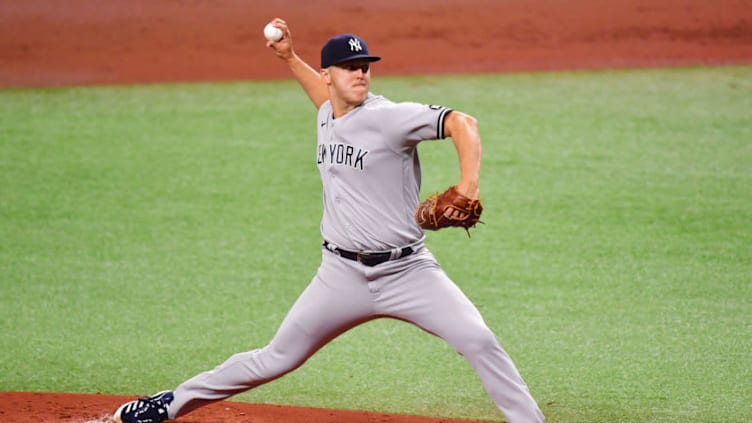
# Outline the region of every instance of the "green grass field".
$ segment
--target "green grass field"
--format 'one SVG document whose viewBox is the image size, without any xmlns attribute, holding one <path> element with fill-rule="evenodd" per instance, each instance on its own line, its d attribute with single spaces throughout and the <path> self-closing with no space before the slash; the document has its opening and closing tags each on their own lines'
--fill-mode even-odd
<svg viewBox="0 0 752 423">
<path fill-rule="evenodd" d="M 429 234 L 427 242 L 448 272 L 476 304 L 515 361 L 550 422 L 752 422 L 752 66 L 686 69 L 396 78 L 374 78 L 372 89 L 393 99 L 445 104 L 478 117 L 485 146 L 481 188 L 485 206 L 484 221 L 469 240 L 461 229 Z M 147 394 L 173 386 L 238 352 L 265 345 L 317 268 L 320 255 L 320 183 L 315 163 L 315 111 L 294 81 L 214 84 L 0 90 L 0 390 Z M 294 374 L 235 398 L 240 400 L 502 421 L 470 367 L 443 342 L 403 323 L 383 319 L 357 328 L 331 343 Z M 444 188 L 459 177 L 452 142 L 423 144 L 424 195 Z"/>
</svg>

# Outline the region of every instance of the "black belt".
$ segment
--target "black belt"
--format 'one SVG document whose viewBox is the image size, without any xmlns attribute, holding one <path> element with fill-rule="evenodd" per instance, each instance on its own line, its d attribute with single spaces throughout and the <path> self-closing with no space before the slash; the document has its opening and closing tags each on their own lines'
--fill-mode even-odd
<svg viewBox="0 0 752 423">
<path fill-rule="evenodd" d="M 405 247 L 400 249 L 399 253 L 396 257 L 392 258 L 392 251 L 374 253 L 358 252 L 354 252 L 341 249 L 325 241 L 323 243 L 324 248 L 347 259 L 359 262 L 367 266 L 372 267 L 393 259 L 395 260 L 401 258 L 411 255 L 414 251 L 411 247 Z"/>
</svg>

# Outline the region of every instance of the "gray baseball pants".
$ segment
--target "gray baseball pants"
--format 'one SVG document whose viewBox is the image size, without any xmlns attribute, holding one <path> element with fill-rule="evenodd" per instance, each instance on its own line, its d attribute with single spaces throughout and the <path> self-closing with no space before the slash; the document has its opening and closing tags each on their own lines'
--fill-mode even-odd
<svg viewBox="0 0 752 423">
<path fill-rule="evenodd" d="M 322 248 L 322 261 L 316 275 L 291 308 L 271 342 L 263 348 L 236 354 L 212 370 L 200 374 L 184 382 L 174 390 L 175 398 L 169 409 L 169 418 L 175 418 L 214 401 L 219 401 L 279 378 L 299 367 L 318 350 L 342 333 L 362 323 L 381 317 L 389 317 L 405 321 L 441 338 L 454 347 L 473 367 L 490 397 L 510 423 L 542 423 L 545 419 L 511 359 L 503 349 L 475 306 L 444 272 L 428 249 L 421 244 L 412 255 L 371 267 L 341 257 Z"/>
</svg>

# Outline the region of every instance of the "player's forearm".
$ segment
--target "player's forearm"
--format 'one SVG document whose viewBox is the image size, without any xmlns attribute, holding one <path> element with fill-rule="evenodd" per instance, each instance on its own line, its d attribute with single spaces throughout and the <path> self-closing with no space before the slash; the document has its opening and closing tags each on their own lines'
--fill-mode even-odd
<svg viewBox="0 0 752 423">
<path fill-rule="evenodd" d="M 478 185 L 480 172 L 482 151 L 480 137 L 477 120 L 471 116 L 456 111 L 449 114 L 446 123 L 446 131 L 447 135 L 452 137 L 454 143 L 457 150 L 460 167 L 460 181 L 457 185 L 457 190 L 462 194 L 471 198 L 478 198 L 479 194 L 479 189 Z"/>
<path fill-rule="evenodd" d="M 313 103 L 318 109 L 328 98 L 328 89 L 321 77 L 320 74 L 298 56 L 294 54 L 286 61 L 293 75 Z"/>
</svg>

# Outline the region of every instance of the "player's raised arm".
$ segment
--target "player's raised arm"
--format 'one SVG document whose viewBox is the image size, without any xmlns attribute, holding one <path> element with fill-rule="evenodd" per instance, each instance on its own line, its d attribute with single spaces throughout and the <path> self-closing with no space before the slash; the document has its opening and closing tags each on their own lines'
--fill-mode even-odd
<svg viewBox="0 0 752 423">
<path fill-rule="evenodd" d="M 456 187 L 457 191 L 464 196 L 474 199 L 479 198 L 479 190 L 478 185 L 481 161 L 481 143 L 477 120 L 473 117 L 464 113 L 456 111 L 452 111 L 446 118 L 444 124 L 444 129 L 445 135 L 452 138 L 457 150 L 460 166 L 460 181 Z"/>
<path fill-rule="evenodd" d="M 314 69 L 299 57 L 294 51 L 291 33 L 285 21 L 279 18 L 275 18 L 271 23 L 282 31 L 282 38 L 276 41 L 272 39 L 267 41 L 267 47 L 272 48 L 277 56 L 286 62 L 292 72 L 293 76 L 297 80 L 317 109 L 329 98 L 328 89 L 321 77 L 319 72 Z"/>
</svg>

